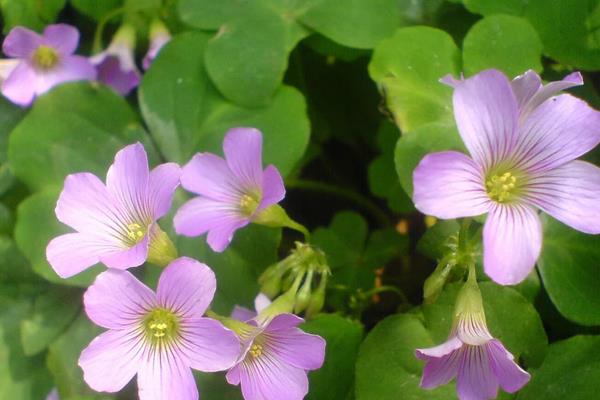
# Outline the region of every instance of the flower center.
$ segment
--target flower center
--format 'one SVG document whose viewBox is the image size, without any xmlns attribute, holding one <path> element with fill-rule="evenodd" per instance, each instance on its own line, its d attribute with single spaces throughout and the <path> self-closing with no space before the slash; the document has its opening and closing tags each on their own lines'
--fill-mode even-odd
<svg viewBox="0 0 600 400">
<path fill-rule="evenodd" d="M 245 194 L 241 196 L 240 203 L 240 210 L 243 215 L 248 217 L 252 215 L 258 207 L 259 203 L 259 196 L 253 193 L 249 194 Z"/>
<path fill-rule="evenodd" d="M 249 352 L 249 353 L 253 358 L 257 358 L 261 356 L 263 353 L 263 346 L 259 344 L 253 344 L 250 349 Z"/>
<path fill-rule="evenodd" d="M 57 52 L 54 48 L 44 45 L 40 45 L 36 50 L 33 56 L 33 60 L 36 65 L 42 69 L 46 70 L 50 69 L 56 65 L 59 60 L 59 56 Z"/>
<path fill-rule="evenodd" d="M 170 340 L 177 336 L 179 329 L 179 321 L 177 316 L 170 311 L 162 308 L 156 308 L 149 313 L 144 320 L 144 329 L 149 339 L 154 342 L 160 342 Z"/>
<path fill-rule="evenodd" d="M 132 246 L 140 242 L 144 237 L 146 233 L 145 230 L 140 224 L 136 223 L 132 223 L 127 226 L 127 229 L 126 234 L 129 241 L 129 243 L 128 244 Z"/>
<path fill-rule="evenodd" d="M 486 181 L 486 189 L 488 194 L 491 199 L 501 203 L 508 201 L 512 195 L 514 195 L 517 182 L 517 178 L 510 172 L 505 172 L 503 175 L 495 174 L 492 177 Z"/>
</svg>

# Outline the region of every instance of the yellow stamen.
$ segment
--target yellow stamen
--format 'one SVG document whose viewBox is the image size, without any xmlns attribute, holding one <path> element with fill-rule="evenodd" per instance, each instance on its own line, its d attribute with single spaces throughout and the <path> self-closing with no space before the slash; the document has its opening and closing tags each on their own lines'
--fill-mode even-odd
<svg viewBox="0 0 600 400">
<path fill-rule="evenodd" d="M 509 201 L 510 199 L 515 193 L 514 189 L 516 188 L 517 178 L 510 172 L 506 172 L 501 175 L 496 174 L 487 180 L 485 185 L 488 194 L 491 199 L 501 203 Z"/>
<path fill-rule="evenodd" d="M 40 68 L 45 70 L 50 69 L 58 63 L 59 59 L 59 55 L 55 49 L 48 46 L 40 45 L 36 50 L 33 56 L 33 60 L 34 64 Z"/>
<path fill-rule="evenodd" d="M 240 200 L 240 207 L 241 213 L 245 216 L 251 216 L 259 205 L 259 200 L 258 200 L 260 196 L 253 194 L 244 194 Z"/>
<path fill-rule="evenodd" d="M 144 325 L 147 336 L 153 341 L 173 339 L 177 334 L 179 326 L 179 322 L 177 316 L 170 311 L 162 308 L 156 308 L 147 315 L 144 320 Z"/>
<path fill-rule="evenodd" d="M 263 352 L 263 346 L 259 344 L 253 344 L 250 349 L 249 352 L 253 358 L 257 358 L 261 356 Z"/>
<path fill-rule="evenodd" d="M 127 230 L 126 234 L 129 239 L 130 239 L 132 243 L 130 244 L 136 244 L 140 242 L 143 238 L 144 237 L 146 232 L 145 231 L 140 224 L 134 223 L 132 223 L 127 226 Z"/>
</svg>

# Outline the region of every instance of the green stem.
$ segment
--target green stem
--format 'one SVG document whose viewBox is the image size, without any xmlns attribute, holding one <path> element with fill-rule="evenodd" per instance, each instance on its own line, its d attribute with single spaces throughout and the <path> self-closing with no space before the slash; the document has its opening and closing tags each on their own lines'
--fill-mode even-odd
<svg viewBox="0 0 600 400">
<path fill-rule="evenodd" d="M 371 297 L 376 294 L 382 293 L 385 292 L 391 292 L 395 293 L 400 297 L 402 302 L 405 304 L 409 304 L 409 301 L 403 291 L 396 287 L 387 285 L 383 285 L 372 289 L 364 293 L 365 296 L 370 298 Z"/>
<path fill-rule="evenodd" d="M 348 189 L 317 181 L 300 179 L 289 179 L 285 182 L 287 187 L 307 190 L 331 194 L 348 199 L 361 206 L 367 211 L 383 226 L 390 226 L 390 219 L 387 214 L 368 198 Z"/>
<path fill-rule="evenodd" d="M 120 7 L 105 14 L 99 21 L 96 28 L 93 41 L 92 53 L 96 54 L 102 51 L 103 46 L 102 41 L 102 36 L 104 29 L 105 25 L 107 24 L 109 20 L 117 16 L 126 12 L 128 8 L 124 7 Z"/>
<path fill-rule="evenodd" d="M 303 225 L 297 222 L 290 218 L 289 219 L 286 223 L 286 227 L 297 231 L 303 234 L 306 242 L 308 243 L 310 240 L 310 233 L 308 229 Z"/>
</svg>

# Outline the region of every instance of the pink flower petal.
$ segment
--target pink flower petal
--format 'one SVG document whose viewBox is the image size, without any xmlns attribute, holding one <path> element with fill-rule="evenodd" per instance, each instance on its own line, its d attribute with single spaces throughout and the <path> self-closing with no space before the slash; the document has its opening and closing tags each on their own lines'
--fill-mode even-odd
<svg viewBox="0 0 600 400">
<path fill-rule="evenodd" d="M 226 134 L 223 143 L 223 148 L 226 160 L 229 167 L 233 173 L 244 186 L 246 188 L 261 188 L 263 179 L 262 160 L 262 136 L 261 132 L 253 128 L 232 128 Z"/>
<path fill-rule="evenodd" d="M 285 313 L 276 316 L 269 322 L 265 329 L 266 332 L 275 332 L 281 330 L 285 330 L 296 327 L 305 321 L 301 318 L 293 314 Z"/>
<path fill-rule="evenodd" d="M 225 327 L 219 322 L 215 320 L 207 318 L 195 318 L 193 319 L 184 321 L 181 326 L 182 332 L 182 337 L 179 348 L 180 352 L 185 355 L 191 367 L 197 370 L 208 372 L 222 371 L 232 367 L 237 360 L 241 350 L 241 345 L 235 333 Z"/>
<path fill-rule="evenodd" d="M 264 171 L 262 175 L 262 199 L 257 209 L 260 210 L 265 208 L 271 205 L 279 203 L 285 196 L 285 188 L 282 177 L 276 167 L 270 164 Z"/>
<path fill-rule="evenodd" d="M 305 371 L 277 360 L 265 360 L 265 358 L 258 357 L 257 359 L 250 362 L 245 362 L 241 365 L 239 373 L 242 391 L 245 400 L 302 400 L 308 392 L 308 379 Z"/>
<path fill-rule="evenodd" d="M 126 269 L 142 265 L 147 259 L 149 243 L 149 236 L 147 233 L 142 240 L 135 245 L 129 248 L 125 248 L 118 252 L 103 255 L 100 257 L 100 261 L 110 268 L 121 269 Z"/>
<path fill-rule="evenodd" d="M 590 107 L 583 101 L 567 94 L 563 94 L 549 99 L 539 106 L 528 116 L 520 130 L 519 140 L 511 159 L 517 167 L 535 173 L 552 169 L 571 161 L 593 149 L 600 141 L 600 113 Z"/>
<path fill-rule="evenodd" d="M 540 253 L 542 240 L 542 231 L 539 218 L 535 210 L 528 206 L 517 204 L 495 204 L 492 208 L 485 223 L 483 233 L 483 245 L 484 271 L 496 282 L 503 285 L 512 285 L 521 282 L 531 272 Z"/>
<path fill-rule="evenodd" d="M 96 337 L 81 353 L 78 364 L 83 369 L 85 382 L 94 390 L 105 392 L 118 392 L 132 379 L 140 366 L 144 345 L 137 332 L 130 330 L 110 330 Z"/>
<path fill-rule="evenodd" d="M 521 111 L 526 104 L 542 87 L 542 82 L 540 77 L 534 70 L 528 70 L 523 74 L 514 78 L 510 83 L 518 103 L 519 108 Z"/>
<path fill-rule="evenodd" d="M 191 192 L 216 200 L 238 205 L 243 192 L 237 179 L 230 170 L 225 160 L 213 154 L 207 153 L 199 153 L 194 155 L 190 161 L 183 168 L 181 178 L 182 187 Z"/>
<path fill-rule="evenodd" d="M 234 234 L 236 230 L 246 225 L 250 222 L 246 220 L 233 221 L 235 220 L 227 220 L 221 225 L 211 229 L 208 234 L 207 238 L 207 242 L 213 251 L 218 252 L 222 252 L 228 247 L 232 240 Z"/>
<path fill-rule="evenodd" d="M 91 58 L 92 62 L 96 65 L 99 81 L 113 88 L 118 93 L 124 97 L 139 85 L 141 78 L 140 74 L 135 67 L 131 68 L 129 60 L 125 61 L 115 54 L 102 53 Z"/>
<path fill-rule="evenodd" d="M 100 262 L 100 258 L 104 255 L 111 254 L 122 250 L 116 244 L 99 239 L 86 234 L 74 233 L 59 236 L 51 240 L 46 249 L 46 256 L 49 263 L 58 275 L 62 278 L 67 278 L 77 274 L 86 269 Z"/>
<path fill-rule="evenodd" d="M 213 299 L 216 288 L 216 279 L 213 271 L 206 265 L 188 257 L 180 257 L 169 264 L 162 273 L 159 279 L 157 291 L 157 297 L 160 305 L 186 318 L 201 318 Z"/>
<path fill-rule="evenodd" d="M 496 339 L 491 341 L 486 345 L 488 354 L 492 369 L 502 389 L 509 393 L 513 393 L 521 389 L 524 385 L 528 383 L 530 379 L 530 374 L 525 371 L 515 362 L 512 354 L 506 350 L 500 341 Z"/>
<path fill-rule="evenodd" d="M 600 169 L 594 165 L 583 161 L 576 160 L 544 173 L 530 180 L 527 187 L 527 198 L 534 204 L 560 221 L 580 231 L 591 234 L 600 234 Z"/>
<path fill-rule="evenodd" d="M 234 308 L 231 313 L 231 318 L 244 322 L 248 321 L 256 317 L 257 313 L 251 310 L 241 306 L 235 304 Z"/>
<path fill-rule="evenodd" d="M 20 26 L 12 29 L 4 40 L 2 50 L 7 56 L 17 58 L 29 58 L 35 51 L 42 42 L 42 37 L 37 33 L 29 29 Z"/>
<path fill-rule="evenodd" d="M 264 351 L 274 355 L 283 362 L 305 370 L 312 370 L 319 369 L 322 365 L 324 361 L 326 343 L 322 337 L 304 332 L 298 328 L 289 328 L 289 329 L 272 332 L 266 332 L 262 334 L 267 338 Z"/>
<path fill-rule="evenodd" d="M 140 365 L 138 373 L 138 394 L 140 400 L 164 400 L 168 399 L 185 400 L 198 400 L 199 396 L 195 380 L 190 368 L 184 363 L 179 354 L 166 351 L 149 350 L 145 357 L 144 363 Z"/>
<path fill-rule="evenodd" d="M 457 381 L 457 392 L 461 400 L 482 400 L 495 399 L 498 391 L 498 382 L 491 368 L 486 349 L 484 346 L 465 346 L 461 351 L 461 357 Z"/>
<path fill-rule="evenodd" d="M 25 62 L 21 62 L 12 70 L 6 79 L 2 83 L 2 94 L 12 102 L 18 105 L 27 106 L 31 104 L 35 96 L 36 84 L 36 75 L 34 70 Z"/>
<path fill-rule="evenodd" d="M 473 159 L 481 166 L 489 167 L 503 160 L 511 153 L 517 138 L 518 110 L 517 100 L 508 80 L 499 70 L 485 70 L 472 77 L 460 82 L 455 89 L 453 99 L 455 117 L 460 134 Z"/>
<path fill-rule="evenodd" d="M 62 83 L 71 81 L 94 80 L 96 77 L 96 71 L 89 61 L 84 57 L 73 55 L 69 56 L 65 56 L 56 67 L 48 71 L 42 72 L 37 71 L 36 90 L 36 94 L 40 95 L 48 91 L 52 88 Z"/>
<path fill-rule="evenodd" d="M 171 207 L 173 196 L 179 184 L 181 169 L 176 163 L 165 163 L 156 167 L 150 172 L 148 188 L 148 202 L 154 219 L 159 219 L 168 213 Z"/>
<path fill-rule="evenodd" d="M 147 195 L 148 191 L 149 175 L 148 159 L 143 146 L 139 142 L 134 144 L 126 146 L 117 153 L 113 163 L 108 170 L 106 180 L 106 187 L 113 197 L 119 201 L 123 209 L 127 210 L 127 215 L 132 219 L 131 222 L 142 223 L 142 222 L 149 223 L 154 220 L 152 213 L 151 207 L 148 203 Z"/>
<path fill-rule="evenodd" d="M 75 52 L 77 48 L 79 40 L 79 32 L 75 27 L 65 24 L 52 24 L 54 25 L 49 25 L 44 29 L 43 36 L 43 40 L 45 44 L 57 50 L 62 55 L 69 55 Z"/>
<path fill-rule="evenodd" d="M 483 174 L 477 164 L 467 156 L 461 153 L 452 151 L 432 153 L 425 156 L 413 172 L 413 180 L 414 184 L 413 199 L 416 208 L 423 213 L 445 219 L 480 215 L 486 213 L 490 206 L 490 200 L 483 185 Z"/>
<path fill-rule="evenodd" d="M 565 77 L 563 80 L 551 82 L 541 87 L 530 97 L 527 100 L 524 104 L 520 105 L 521 111 L 520 120 L 523 121 L 540 105 L 548 99 L 559 92 L 572 87 L 583 85 L 583 80 L 581 74 L 578 72 L 574 72 Z"/>
<path fill-rule="evenodd" d="M 425 389 L 431 389 L 446 384 L 458 374 L 461 358 L 461 350 L 456 349 L 439 357 L 427 357 L 427 362 L 424 368 L 420 384 L 421 387 Z"/>
<path fill-rule="evenodd" d="M 415 355 L 418 359 L 427 361 L 432 359 L 439 358 L 443 357 L 450 354 L 456 350 L 461 348 L 463 344 L 458 338 L 457 336 L 453 336 L 445 342 L 437 346 L 431 348 L 419 349 L 415 350 Z"/>
<path fill-rule="evenodd" d="M 156 305 L 156 297 L 153 291 L 143 284 L 130 273 L 125 271 L 109 270 L 98 275 L 94 282 L 86 291 L 83 298 L 86 313 L 95 324 L 110 329 L 120 329 L 135 328 L 146 313 Z"/>
</svg>

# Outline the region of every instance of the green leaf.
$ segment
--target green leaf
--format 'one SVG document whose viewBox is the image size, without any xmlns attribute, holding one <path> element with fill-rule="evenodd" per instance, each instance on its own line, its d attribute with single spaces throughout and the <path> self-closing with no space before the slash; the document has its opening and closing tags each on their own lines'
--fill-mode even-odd
<svg viewBox="0 0 600 400">
<path fill-rule="evenodd" d="M 413 190 L 413 172 L 416 167 L 423 157 L 429 153 L 448 150 L 456 150 L 465 151 L 464 145 L 453 123 L 451 125 L 436 123 L 425 125 L 413 131 L 402 135 L 397 143 L 395 151 L 395 160 L 396 170 L 402 187 L 411 197 Z"/>
<path fill-rule="evenodd" d="M 394 30 L 400 26 L 401 16 L 398 1 L 394 0 L 347 0 L 343 2 L 335 0 L 321 0 L 313 2 L 313 6 L 308 8 L 306 12 L 300 16 L 300 21 L 321 34 L 342 45 L 362 49 L 371 49 L 381 40 L 393 34 Z"/>
<path fill-rule="evenodd" d="M 61 224 L 56 218 L 54 211 L 59 191 L 50 189 L 49 190 L 37 193 L 29 197 L 20 203 L 17 213 L 17 222 L 15 228 L 15 240 L 19 248 L 30 262 L 35 272 L 47 280 L 54 283 L 86 287 L 90 284 L 98 273 L 105 268 L 96 266 L 68 279 L 61 279 L 47 262 L 45 251 L 47 245 L 52 238 L 69 231 L 69 228 Z"/>
<path fill-rule="evenodd" d="M 592 70 L 600 68 L 600 32 L 598 28 L 600 24 L 600 3 L 586 0 L 529 0 L 524 15 L 528 19 L 537 31 L 544 45 L 544 53 L 563 64 L 587 70 Z"/>
<path fill-rule="evenodd" d="M 562 315 L 571 320 L 583 325 L 600 325 L 600 276 L 599 272 L 600 264 L 600 237 L 579 232 L 551 218 L 547 218 L 545 222 L 543 251 L 538 261 L 538 268 L 545 288 L 550 298 Z"/>
<path fill-rule="evenodd" d="M 64 288 L 49 291 L 38 296 L 35 300 L 32 312 L 26 318 L 21 321 L 21 341 L 25 354 L 30 356 L 37 354 L 49 346 L 52 341 L 72 322 L 78 312 L 81 308 L 81 292 L 77 290 L 65 290 Z"/>
<path fill-rule="evenodd" d="M 255 4 L 250 2 L 236 17 L 221 27 L 220 31 L 207 44 L 205 55 L 206 70 L 216 86 L 226 99 L 243 106 L 254 107 L 267 105 L 282 81 L 290 52 L 301 39 L 307 35 L 306 30 L 287 15 L 287 11 L 280 11 L 263 5 L 259 2 Z"/>
<path fill-rule="evenodd" d="M 389 108 L 393 114 L 396 122 L 403 133 L 415 130 L 420 126 L 433 122 L 444 122 L 449 125 L 454 125 L 451 104 L 451 88 L 439 82 L 439 79 L 448 74 L 458 75 L 460 71 L 460 53 L 452 38 L 445 32 L 434 28 L 424 27 L 401 28 L 391 37 L 380 42 L 375 49 L 369 67 L 370 76 L 378 85 L 383 92 Z"/>
<path fill-rule="evenodd" d="M 307 400 L 332 399 L 345 399 L 351 391 L 354 383 L 354 368 L 359 346 L 363 336 L 363 328 L 360 323 L 346 319 L 338 315 L 332 314 L 320 314 L 314 319 L 302 325 L 302 329 L 307 332 L 319 335 L 326 340 L 326 355 L 324 364 L 320 369 L 309 373 L 310 382 Z"/>
<path fill-rule="evenodd" d="M 23 255 L 17 248 L 14 242 L 10 238 L 0 235 L 0 285 L 5 285 L 16 286 L 21 283 L 39 283 L 39 278 L 33 272 L 29 264 Z"/>
<path fill-rule="evenodd" d="M 85 15 L 94 19 L 98 20 L 105 16 L 108 13 L 122 6 L 123 0 L 103 0 L 99 1 L 89 0 L 70 0 L 71 5 L 78 11 Z"/>
<path fill-rule="evenodd" d="M 163 154 L 171 160 L 185 164 L 196 151 L 209 151 L 221 154 L 222 139 L 229 128 L 240 126 L 254 126 L 261 130 L 264 136 L 263 158 L 265 164 L 272 163 L 276 165 L 284 176 L 289 173 L 302 156 L 307 146 L 309 137 L 309 126 L 304 99 L 296 89 L 284 86 L 279 89 L 268 106 L 252 110 L 240 107 L 226 101 L 211 84 L 205 72 L 203 55 L 209 36 L 201 33 L 186 33 L 176 37 L 163 49 L 150 70 L 145 74 L 139 96 L 143 115 Z"/>
<path fill-rule="evenodd" d="M 192 238 L 178 237 L 178 248 L 181 255 L 186 255 L 203 261 L 215 272 L 217 280 L 217 292 L 211 307 L 217 312 L 227 316 L 235 304 L 254 309 L 254 300 L 259 291 L 258 277 L 265 268 L 277 261 L 277 251 L 281 237 L 281 230 L 255 225 L 251 225 L 237 231 L 230 246 L 223 253 L 215 253 L 207 246 L 205 237 Z"/>
<path fill-rule="evenodd" d="M 12 185 L 14 179 L 12 174 L 9 169 L 7 162 L 7 151 L 9 135 L 10 133 L 23 117 L 25 115 L 24 110 L 10 103 L 3 97 L 0 98 L 0 196 Z"/>
<path fill-rule="evenodd" d="M 548 341 L 540 318 L 536 310 L 531 303 L 518 292 L 512 288 L 501 286 L 491 282 L 480 282 L 480 287 L 483 299 L 488 327 L 492 335 L 502 341 L 505 346 L 517 359 L 521 358 L 529 367 L 536 367 L 540 365 L 546 353 Z M 427 326 L 436 342 L 445 341 L 451 329 L 452 319 L 456 296 L 462 284 L 451 284 L 446 287 L 435 304 L 422 306 Z"/>
<path fill-rule="evenodd" d="M 182 21 L 191 26 L 196 28 L 210 30 L 216 30 L 222 25 L 234 18 L 237 12 L 239 12 L 241 5 L 239 1 L 235 0 L 221 0 L 217 2 L 213 0 L 180 0 L 178 6 L 178 13 Z"/>
<path fill-rule="evenodd" d="M 47 25 L 54 22 L 60 12 L 65 6 L 66 0 L 46 0 L 42 1 L 36 0 L 0 0 L 0 8 L 2 12 L 3 22 L 3 32 L 8 33 L 14 26 L 24 26 L 36 30 L 41 30 Z"/>
<path fill-rule="evenodd" d="M 459 223 L 455 220 L 439 220 L 422 235 L 417 244 L 417 249 L 420 253 L 429 257 L 435 260 L 439 260 L 449 252 L 448 243 L 448 239 L 452 236 L 458 237 L 458 233 L 460 229 Z"/>
<path fill-rule="evenodd" d="M 552 344 L 542 366 L 534 372 L 531 381 L 518 394 L 517 400 L 535 400 L 540 399 L 551 400 L 574 399 L 592 399 L 597 398 L 600 379 L 600 336 L 575 336 Z"/>
<path fill-rule="evenodd" d="M 518 15 L 522 15 L 527 4 L 527 0 L 504 0 L 500 1 L 496 0 L 462 0 L 465 6 L 469 11 L 487 16 L 488 15 L 499 14 Z"/>
<path fill-rule="evenodd" d="M 82 350 L 87 347 L 94 337 L 101 333 L 101 329 L 95 326 L 88 320 L 83 312 L 79 316 L 59 338 L 50 345 L 47 358 L 47 365 L 53 376 L 61 398 L 68 398 L 72 396 L 92 395 L 94 393 L 86 384 L 83 379 L 83 372 L 77 362 Z"/>
<path fill-rule="evenodd" d="M 356 365 L 356 400 L 397 400 L 400 395 L 402 399 L 411 400 L 448 400 L 456 398 L 454 387 L 453 383 L 431 390 L 424 390 L 419 387 L 419 383 L 423 367 L 423 362 L 416 359 L 414 355 L 415 348 L 423 348 L 432 347 L 437 344 L 417 316 L 412 314 L 397 314 L 380 321 L 369 334 L 361 345 Z"/>
<path fill-rule="evenodd" d="M 495 15 L 486 17 L 475 24 L 469 31 L 463 42 L 463 56 L 464 70 L 467 75 L 472 75 L 484 69 L 493 68 L 499 69 L 506 73 L 511 78 L 521 74 L 530 68 L 540 73 L 543 69 L 541 62 L 542 44 L 535 29 L 524 19 L 518 17 L 503 15 Z"/>
<path fill-rule="evenodd" d="M 124 99 L 108 88 L 88 83 L 69 83 L 58 87 L 36 100 L 34 107 L 30 112 L 12 132 L 9 142 L 9 163 L 15 175 L 35 191 L 46 187 L 62 185 L 66 175 L 87 170 L 103 178 L 116 152 L 123 147 L 136 141 L 142 141 L 152 160 L 154 154 L 149 138 L 145 133 L 136 116 Z"/>
</svg>

